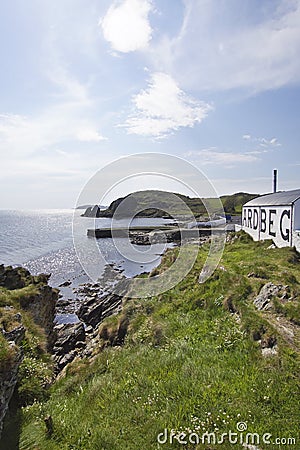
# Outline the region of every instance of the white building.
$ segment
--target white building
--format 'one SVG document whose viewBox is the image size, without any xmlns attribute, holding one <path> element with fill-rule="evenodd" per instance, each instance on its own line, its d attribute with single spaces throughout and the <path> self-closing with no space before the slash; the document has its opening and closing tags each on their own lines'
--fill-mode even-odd
<svg viewBox="0 0 300 450">
<path fill-rule="evenodd" d="M 295 246 L 298 251 L 300 251 L 300 189 L 290 191 L 278 192 L 262 196 L 254 199 L 250 201 L 243 206 L 242 217 L 242 229 L 253 237 L 255 241 L 270 239 L 279 247 L 290 246 Z"/>
</svg>

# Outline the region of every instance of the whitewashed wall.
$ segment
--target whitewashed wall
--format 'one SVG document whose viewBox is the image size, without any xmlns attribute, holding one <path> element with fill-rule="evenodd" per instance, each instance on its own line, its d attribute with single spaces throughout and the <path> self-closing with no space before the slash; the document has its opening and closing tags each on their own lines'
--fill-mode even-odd
<svg viewBox="0 0 300 450">
<path fill-rule="evenodd" d="M 299 230 L 300 232 L 300 199 L 294 203 L 294 224 L 293 229 L 295 230 Z"/>
<path fill-rule="evenodd" d="M 252 207 L 248 206 L 250 207 L 243 207 L 242 216 L 242 229 L 252 236 L 252 238 L 256 241 L 260 240 L 260 218 L 259 220 L 260 208 L 258 207 Z"/>
<path fill-rule="evenodd" d="M 254 240 L 262 240 L 271 239 L 279 247 L 290 246 L 292 242 L 292 206 L 263 206 L 259 207 L 243 206 L 242 223 L 243 230 L 252 236 Z"/>
<path fill-rule="evenodd" d="M 300 231 L 294 231 L 293 234 L 293 238 L 292 245 L 296 247 L 297 251 L 300 252 Z"/>
</svg>

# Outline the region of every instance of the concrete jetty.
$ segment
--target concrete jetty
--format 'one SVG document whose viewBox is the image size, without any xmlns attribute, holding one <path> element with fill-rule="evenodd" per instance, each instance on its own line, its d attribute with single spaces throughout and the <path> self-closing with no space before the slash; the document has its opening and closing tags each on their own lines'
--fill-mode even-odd
<svg viewBox="0 0 300 450">
<path fill-rule="evenodd" d="M 115 229 L 108 228 L 88 229 L 86 234 L 90 237 L 93 237 L 98 239 L 102 238 L 121 237 L 125 238 L 134 235 L 138 235 L 138 234 L 146 236 L 146 235 L 153 234 L 158 237 L 160 234 L 161 236 L 166 235 L 170 240 L 186 239 L 196 237 L 199 235 L 202 236 L 210 236 L 212 229 L 210 226 L 201 228 L 180 228 L 176 226 L 140 226 L 136 227 L 125 228 L 127 227 L 113 228 Z M 223 227 L 213 227 L 214 232 L 219 232 L 221 233 L 225 231 Z"/>
<path fill-rule="evenodd" d="M 109 238 L 113 236 L 116 237 L 127 237 L 129 233 L 149 233 L 152 231 L 169 231 L 178 230 L 178 227 L 174 226 L 159 226 L 134 226 L 129 228 L 125 227 L 111 228 L 112 227 L 93 229 L 88 229 L 86 234 L 90 237 L 103 238 Z"/>
</svg>

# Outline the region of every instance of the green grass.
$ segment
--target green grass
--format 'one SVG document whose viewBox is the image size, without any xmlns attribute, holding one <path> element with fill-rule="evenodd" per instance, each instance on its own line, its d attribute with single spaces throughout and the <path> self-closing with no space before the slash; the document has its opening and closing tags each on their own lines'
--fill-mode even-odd
<svg viewBox="0 0 300 450">
<path fill-rule="evenodd" d="M 38 288 L 35 284 L 31 284 L 29 285 L 24 287 L 20 289 L 9 290 L 4 288 L 5 287 L 0 287 L 0 307 L 4 306 L 20 304 L 21 303 L 26 303 L 30 298 L 38 293 Z"/>
<path fill-rule="evenodd" d="M 8 370 L 10 369 L 15 360 L 16 353 L 16 349 L 11 347 L 7 341 L 0 332 L 0 376 Z"/>
<path fill-rule="evenodd" d="M 21 350 L 23 359 L 19 368 L 18 377 L 18 385 L 19 401 L 20 405 L 27 405 L 37 400 L 48 398 L 48 388 L 53 378 L 52 364 L 50 356 L 46 351 L 46 338 L 44 330 L 35 323 L 30 313 L 21 308 L 27 305 L 31 298 L 39 293 L 39 278 L 35 276 L 37 284 L 30 284 L 20 289 L 9 290 L 4 288 L 0 288 L 0 326 L 4 331 L 8 332 L 22 325 L 26 328 L 24 340 L 17 346 L 11 347 L 0 332 L 0 372 L 8 370 L 15 361 L 15 355 Z M 17 317 L 20 313 L 21 318 Z"/>
<path fill-rule="evenodd" d="M 185 279 L 170 291 L 155 297 L 143 300 L 126 300 L 122 316 L 129 320 L 128 333 L 123 347 L 106 347 L 92 360 L 76 361 L 68 367 L 67 374 L 52 386 L 50 400 L 37 402 L 23 409 L 23 420 L 20 449 L 140 450 L 188 448 L 193 449 L 242 448 L 226 443 L 222 445 L 166 444 L 159 447 L 156 438 L 165 428 L 176 430 L 194 430 L 200 435 L 205 431 L 225 432 L 236 431 L 237 422 L 247 422 L 249 432 L 270 433 L 275 437 L 294 437 L 298 440 L 296 446 L 258 446 L 262 448 L 299 448 L 299 349 L 291 347 L 272 325 L 265 314 L 257 312 L 253 306 L 253 298 L 267 281 L 289 285 L 293 298 L 293 309 L 299 314 L 299 263 L 292 248 L 267 250 L 269 243 L 254 243 L 242 233 L 235 242 L 227 244 L 220 266 L 209 280 L 203 285 L 198 284 L 197 279 L 208 249 L 201 249 L 195 267 Z M 278 354 L 268 358 L 263 357 L 256 333 L 263 337 L 272 336 L 278 340 Z M 44 420 L 49 414 L 53 418 L 54 430 L 51 436 L 47 435 Z M 172 260 L 175 249 L 166 254 L 158 271 L 163 271 Z M 107 319 L 107 329 L 113 330 L 119 325 L 120 317 Z M 287 312 L 284 317 L 290 319 Z"/>
<path fill-rule="evenodd" d="M 258 194 L 252 194 L 246 193 L 240 192 L 242 193 L 236 193 L 232 195 L 225 195 L 220 198 L 223 204 L 224 209 L 226 213 L 237 214 L 241 214 L 243 205 L 254 198 L 258 197 Z"/>
</svg>

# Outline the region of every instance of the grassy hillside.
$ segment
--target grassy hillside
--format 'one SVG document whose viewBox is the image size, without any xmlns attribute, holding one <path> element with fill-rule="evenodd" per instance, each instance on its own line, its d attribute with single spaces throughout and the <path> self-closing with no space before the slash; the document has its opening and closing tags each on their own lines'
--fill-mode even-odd
<svg viewBox="0 0 300 450">
<path fill-rule="evenodd" d="M 225 211 L 226 213 L 235 214 L 240 214 L 242 211 L 242 206 L 246 203 L 254 198 L 258 197 L 258 194 L 253 194 L 245 193 L 239 192 L 241 193 L 237 193 L 230 195 L 221 196 L 221 200 Z"/>
<path fill-rule="evenodd" d="M 126 206 L 125 211 L 121 211 L 120 214 L 134 214 L 142 209 L 142 213 L 138 213 L 137 216 L 150 217 L 158 217 L 167 216 L 166 211 L 168 211 L 170 216 L 187 215 L 187 209 L 180 202 L 184 202 L 196 217 L 207 215 L 205 204 L 210 206 L 214 213 L 218 214 L 222 212 L 219 207 L 219 200 L 212 198 L 208 198 L 203 202 L 201 198 L 193 198 L 180 194 L 171 194 L 167 192 L 155 190 L 148 190 L 134 193 L 129 210 Z M 241 213 L 242 205 L 253 198 L 257 197 L 257 194 L 238 193 L 236 194 L 223 196 L 220 198 L 226 213 Z M 128 196 L 113 201 L 105 211 L 98 211 L 98 217 L 111 217 L 115 212 L 124 199 L 130 197 Z"/>
<path fill-rule="evenodd" d="M 299 296 L 300 268 L 299 255 L 292 249 L 268 249 L 269 242 L 255 243 L 242 232 L 237 239 L 227 244 L 220 266 L 209 280 L 203 285 L 198 284 L 197 279 L 208 249 L 201 249 L 196 265 L 187 277 L 173 289 L 159 296 L 143 300 L 127 300 L 121 315 L 108 318 L 99 331 L 103 340 L 92 359 L 75 362 L 69 366 L 66 375 L 52 386 L 50 400 L 35 403 L 23 409 L 23 424 L 20 448 L 24 449 L 145 450 L 183 448 L 177 441 L 158 446 L 156 436 L 166 428 L 178 435 L 180 431 L 195 432 L 199 435 L 206 431 L 218 433 L 236 432 L 238 422 L 246 422 L 249 432 L 272 434 L 272 439 L 294 437 L 298 442 L 295 446 L 259 445 L 260 449 L 299 448 L 299 351 L 300 341 L 299 329 L 300 317 Z M 289 300 L 277 299 L 273 312 L 258 312 L 253 305 L 253 299 L 267 281 L 288 286 Z M 124 319 L 129 320 L 129 330 L 123 347 L 109 347 L 109 337 Z M 225 442 L 221 445 L 186 444 L 187 449 L 221 449 L 243 448 Z M 175 259 L 178 248 L 167 252 L 158 271 L 162 271 Z M 48 414 L 53 418 L 53 433 L 46 433 L 44 419 Z M 271 357 L 262 356 L 262 348 L 269 346 L 277 350 Z"/>
</svg>

